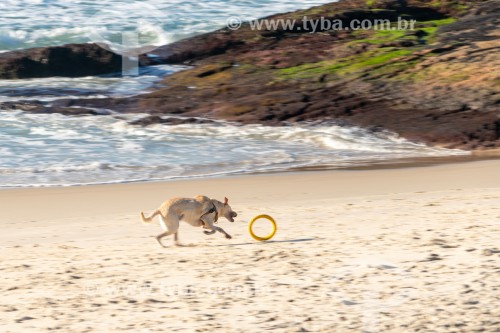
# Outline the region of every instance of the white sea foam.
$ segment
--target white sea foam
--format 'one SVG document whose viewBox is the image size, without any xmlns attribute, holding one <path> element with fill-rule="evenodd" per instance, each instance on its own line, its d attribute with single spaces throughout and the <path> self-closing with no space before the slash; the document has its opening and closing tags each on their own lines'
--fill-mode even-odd
<svg viewBox="0 0 500 333">
<path fill-rule="evenodd" d="M 271 127 L 254 125 L 240 126 L 227 123 L 168 126 L 156 125 L 145 128 L 128 125 L 129 121 L 146 115 L 115 116 L 111 115 L 100 116 L 70 117 L 54 114 L 42 115 L 0 111 L 0 141 L 2 145 L 0 152 L 0 186 L 6 187 L 21 186 L 45 186 L 108 183 L 210 176 L 244 173 L 274 171 L 306 166 L 327 165 L 331 167 L 342 167 L 376 161 L 408 157 L 441 156 L 467 154 L 462 151 L 433 148 L 410 142 L 388 133 L 373 133 L 364 129 L 343 127 L 335 125 Z"/>
<path fill-rule="evenodd" d="M 100 42 L 104 41 L 112 43 L 115 49 L 121 49 L 121 34 L 126 31 L 137 31 L 143 44 L 161 45 L 193 35 L 210 31 L 224 26 L 229 17 L 238 17 L 244 20 L 326 3 L 331 0 L 304 0 L 299 2 L 288 0 L 262 0 L 248 1 L 212 0 L 203 2 L 190 0 L 135 0 L 130 1 L 116 0 L 88 1 L 82 0 L 49 0 L 39 1 L 5 0 L 0 3 L 0 50 L 9 50 L 40 46 L 48 46 L 69 43 Z"/>
</svg>

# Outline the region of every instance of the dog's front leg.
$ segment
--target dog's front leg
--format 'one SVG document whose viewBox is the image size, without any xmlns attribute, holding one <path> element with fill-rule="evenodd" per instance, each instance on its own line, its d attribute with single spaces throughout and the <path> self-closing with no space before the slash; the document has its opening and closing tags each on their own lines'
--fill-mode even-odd
<svg viewBox="0 0 500 333">
<path fill-rule="evenodd" d="M 204 219 L 200 219 L 202 226 L 205 229 L 209 229 L 212 231 L 208 231 L 204 230 L 203 232 L 207 235 L 213 235 L 217 230 L 214 229 L 216 228 L 210 228 L 208 223 L 204 221 L 202 220 Z"/>
<path fill-rule="evenodd" d="M 221 228 L 219 227 L 215 227 L 216 231 L 217 231 L 224 234 L 226 239 L 232 239 L 232 236 L 231 236 L 227 233 Z"/>
<path fill-rule="evenodd" d="M 227 240 L 233 238 L 221 228 L 214 225 L 212 221 L 209 221 L 203 220 L 205 223 L 204 227 L 207 229 L 211 230 L 209 231 L 204 231 L 205 234 L 209 235 L 213 234 L 217 231 L 224 234 Z"/>
<path fill-rule="evenodd" d="M 207 235 L 212 235 L 217 231 L 214 226 L 213 224 L 213 220 L 215 216 L 213 217 L 208 216 L 213 214 L 209 214 L 201 217 L 200 220 L 201 224 L 204 229 L 208 229 L 211 231 L 208 231 L 204 230 L 203 232 Z"/>
<path fill-rule="evenodd" d="M 232 236 L 231 236 L 221 228 L 219 227 L 213 226 L 213 230 L 212 228 L 211 231 L 205 231 L 203 232 L 207 235 L 211 235 L 218 231 L 219 232 L 224 234 L 226 239 L 232 239 Z"/>
<path fill-rule="evenodd" d="M 204 234 L 209 235 L 213 235 L 217 230 L 214 229 L 210 231 L 204 231 L 203 230 Z"/>
</svg>

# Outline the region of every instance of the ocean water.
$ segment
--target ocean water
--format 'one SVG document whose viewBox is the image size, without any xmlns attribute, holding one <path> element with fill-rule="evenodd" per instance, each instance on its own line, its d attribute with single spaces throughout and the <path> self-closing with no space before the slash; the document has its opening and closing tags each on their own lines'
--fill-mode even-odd
<svg viewBox="0 0 500 333">
<path fill-rule="evenodd" d="M 372 133 L 364 129 L 331 125 L 271 127 L 254 125 L 241 126 L 227 123 L 168 126 L 158 125 L 145 128 L 129 125 L 128 122 L 146 115 L 121 115 L 115 114 L 99 116 L 69 117 L 56 114 L 49 115 L 31 114 L 20 112 L 0 112 L 0 143 L 0 186 L 7 187 L 67 185 L 107 183 L 171 179 L 286 170 L 292 168 L 314 166 L 344 167 L 397 158 L 454 155 L 462 152 L 431 148 L 410 142 L 387 133 Z"/>
<path fill-rule="evenodd" d="M 257 126 L 243 126 L 222 122 L 215 124 L 167 126 L 157 125 L 144 128 L 129 125 L 130 121 L 146 115 L 120 115 L 108 110 L 98 110 L 104 115 L 72 117 L 55 114 L 36 115 L 14 110 L 4 110 L 0 108 L 0 187 L 63 186 L 89 184 L 160 180 L 288 170 L 292 168 L 322 166 L 337 168 L 402 158 L 459 155 L 466 152 L 433 148 L 407 141 L 390 133 L 374 133 L 361 129 L 330 124 L 277 127 Z M 7 0 L 0 2 L 0 52 L 31 47 L 73 43 L 106 41 L 119 50 L 123 31 L 139 32 L 143 44 L 162 45 L 176 40 L 222 27 L 229 18 L 237 17 L 243 20 L 318 5 L 329 1 L 277 1 L 263 0 L 241 1 L 127 1 L 107 0 L 99 1 Z M 143 93 L 155 86 L 162 77 L 186 68 L 180 66 L 155 66 L 140 69 L 140 76 L 120 77 L 49 78 L 25 80 L 0 80 L 0 102 L 31 100 L 50 102 L 62 98 L 106 98 L 110 96 L 129 96 Z"/>
<path fill-rule="evenodd" d="M 104 0 L 97 1 L 78 0 L 2 0 L 0 4 L 0 51 L 19 49 L 38 46 L 50 46 L 68 43 L 105 42 L 120 44 L 123 32 L 132 31 L 140 33 L 143 44 L 163 45 L 187 37 L 223 27 L 229 18 L 237 18 L 244 20 L 305 8 L 330 2 L 326 0 L 304 0 L 300 1 L 286 0 L 214 0 L 204 1 L 182 0 Z"/>
<path fill-rule="evenodd" d="M 31 101 L 35 100 L 48 102 L 63 98 L 106 98 L 110 96 L 119 97 L 124 97 L 131 96 L 143 93 L 152 88 L 163 76 L 168 75 L 186 68 L 185 66 L 158 65 L 140 68 L 139 76 L 125 76 L 125 77 L 109 75 L 110 76 L 91 76 L 79 78 L 71 78 L 57 77 L 30 79 L 4 80 L 0 80 L 0 102 L 13 102 L 21 100 L 26 100 Z"/>
</svg>

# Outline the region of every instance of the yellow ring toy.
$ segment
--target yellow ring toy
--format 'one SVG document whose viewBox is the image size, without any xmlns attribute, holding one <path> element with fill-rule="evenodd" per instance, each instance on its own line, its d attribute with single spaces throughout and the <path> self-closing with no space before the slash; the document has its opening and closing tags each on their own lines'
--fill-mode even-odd
<svg viewBox="0 0 500 333">
<path fill-rule="evenodd" d="M 267 215 L 258 215 L 251 220 L 248 226 L 248 230 L 252 238 L 253 238 L 258 241 L 265 241 L 271 239 L 275 234 L 277 230 L 276 222 L 275 221 L 271 216 Z M 273 228 L 272 232 L 268 235 L 264 237 L 260 237 L 254 234 L 252 228 L 255 221 L 262 218 L 266 219 L 271 222 Z"/>
</svg>

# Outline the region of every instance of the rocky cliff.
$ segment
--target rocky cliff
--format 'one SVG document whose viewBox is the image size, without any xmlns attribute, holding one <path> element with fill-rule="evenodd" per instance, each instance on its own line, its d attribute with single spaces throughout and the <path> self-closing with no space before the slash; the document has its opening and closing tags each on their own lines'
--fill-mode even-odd
<svg viewBox="0 0 500 333">
<path fill-rule="evenodd" d="M 55 111 L 66 110 L 72 106 L 104 107 L 124 112 L 145 112 L 151 114 L 141 125 L 163 121 L 161 116 L 175 114 L 250 123 L 280 125 L 299 122 L 334 121 L 376 129 L 389 129 L 409 139 L 445 147 L 476 149 L 500 147 L 500 8 L 499 1 L 423 0 L 345 0 L 306 10 L 277 15 L 272 19 L 297 19 L 296 24 L 283 29 L 252 30 L 247 23 L 237 30 L 224 29 L 162 47 L 140 59 L 143 66 L 156 63 L 189 64 L 193 68 L 165 77 L 162 87 L 151 93 L 127 99 L 79 100 L 62 100 L 48 106 L 30 106 L 32 110 Z M 304 28 L 302 19 L 305 15 L 310 20 L 339 20 L 347 27 L 354 20 L 370 20 L 389 19 L 396 26 L 398 17 L 416 21 L 414 30 L 316 30 Z M 101 54 L 97 60 L 101 72 L 107 71 L 102 60 L 109 56 L 109 71 L 117 68 L 112 56 Z M 11 64 L 17 56 L 3 53 L 0 57 L 0 72 L 5 72 L 6 64 Z M 8 74 L 1 77 L 16 77 L 16 69 L 11 65 Z"/>
</svg>

